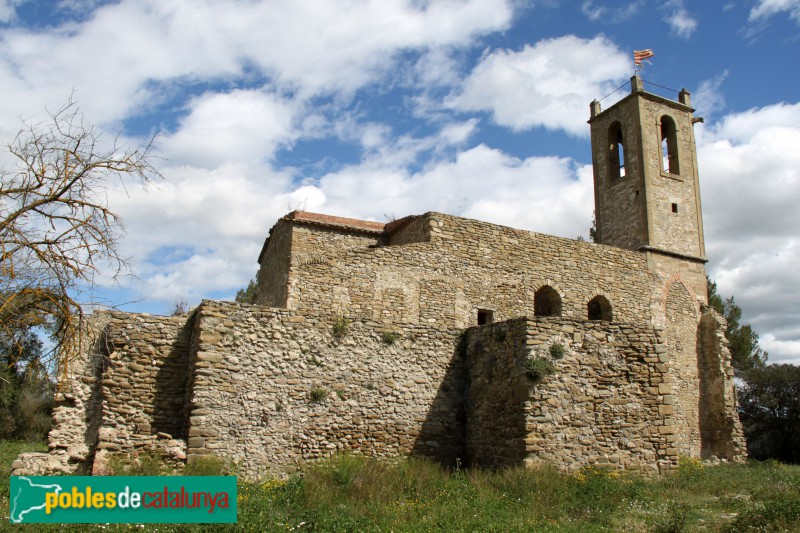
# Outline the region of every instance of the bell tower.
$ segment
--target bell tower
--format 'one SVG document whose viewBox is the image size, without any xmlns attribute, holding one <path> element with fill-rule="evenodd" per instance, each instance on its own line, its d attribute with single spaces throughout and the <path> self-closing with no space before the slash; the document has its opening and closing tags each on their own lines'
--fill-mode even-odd
<svg viewBox="0 0 800 533">
<path fill-rule="evenodd" d="M 601 110 L 600 103 L 594 100 L 590 105 L 591 115 L 590 121 L 595 195 L 596 226 L 598 242 L 623 248 L 705 262 L 705 253 L 696 152 L 693 127 L 695 121 L 688 91 L 683 89 L 675 101 L 645 91 L 640 77 L 634 75 L 631 79 L 631 94 L 606 110 Z"/>
</svg>

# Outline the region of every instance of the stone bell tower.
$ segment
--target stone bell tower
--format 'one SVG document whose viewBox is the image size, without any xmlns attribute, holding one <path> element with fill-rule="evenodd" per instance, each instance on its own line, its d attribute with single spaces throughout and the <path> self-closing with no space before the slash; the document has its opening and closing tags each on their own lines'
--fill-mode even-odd
<svg viewBox="0 0 800 533">
<path fill-rule="evenodd" d="M 631 80 L 631 94 L 606 110 L 601 110 L 600 103 L 594 100 L 590 105 L 591 115 L 590 120 L 594 175 L 596 222 L 599 242 L 627 249 L 650 252 L 705 263 L 705 254 L 695 142 L 693 128 L 694 119 L 688 92 L 682 89 L 676 101 L 644 91 L 642 79 L 635 75 Z"/>
</svg>

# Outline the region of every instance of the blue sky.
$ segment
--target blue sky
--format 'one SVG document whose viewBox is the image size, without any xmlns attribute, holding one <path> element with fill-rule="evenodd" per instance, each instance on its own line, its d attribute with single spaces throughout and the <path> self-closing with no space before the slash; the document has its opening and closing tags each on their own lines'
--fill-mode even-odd
<svg viewBox="0 0 800 533">
<path fill-rule="evenodd" d="M 341 0 L 248 1 L 168 0 L 0 0 L 0 136 L 6 140 L 18 130 L 20 117 L 35 119 L 65 103 L 71 92 L 90 121 L 136 146 L 156 133 L 163 181 L 143 190 L 133 185 L 109 191 L 109 201 L 127 224 L 120 250 L 130 258 L 137 276 L 104 283 L 102 296 L 128 310 L 165 313 L 180 299 L 194 305 L 202 298 L 231 298 L 255 273 L 259 248 L 275 220 L 293 208 L 377 220 L 434 210 L 569 237 L 587 234 L 593 209 L 587 105 L 624 84 L 633 73 L 632 50 L 652 47 L 656 55 L 642 73 L 644 80 L 673 89 L 687 88 L 704 123 L 696 127 L 709 270 L 723 295 L 734 294 L 774 362 L 800 362 L 800 208 L 800 0 L 685 1 Z M 627 88 L 603 102 L 606 107 Z"/>
</svg>

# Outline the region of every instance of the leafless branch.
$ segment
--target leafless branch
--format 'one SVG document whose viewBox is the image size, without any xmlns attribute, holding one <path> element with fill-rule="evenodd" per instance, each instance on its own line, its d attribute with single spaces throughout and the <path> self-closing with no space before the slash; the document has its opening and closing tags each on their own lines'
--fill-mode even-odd
<svg viewBox="0 0 800 533">
<path fill-rule="evenodd" d="M 15 169 L 0 169 L 0 334 L 12 335 L 21 329 L 46 324 L 54 331 L 58 346 L 55 358 L 62 372 L 78 348 L 79 324 L 82 313 L 78 296 L 80 283 L 90 283 L 100 271 L 121 273 L 129 271 L 128 261 L 119 254 L 118 242 L 125 229 L 121 220 L 109 207 L 107 192 L 114 185 L 124 187 L 130 179 L 144 186 L 162 176 L 153 165 L 153 141 L 143 148 L 134 149 L 121 145 L 117 136 L 110 144 L 104 144 L 100 131 L 86 121 L 71 98 L 67 104 L 49 116 L 48 121 L 33 123 L 25 121 L 13 141 L 3 146 L 17 163 Z"/>
</svg>

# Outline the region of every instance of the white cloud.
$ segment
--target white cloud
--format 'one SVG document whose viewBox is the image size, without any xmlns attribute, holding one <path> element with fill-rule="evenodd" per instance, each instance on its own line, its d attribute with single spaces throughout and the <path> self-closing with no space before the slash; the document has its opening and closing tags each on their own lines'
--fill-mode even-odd
<svg viewBox="0 0 800 533">
<path fill-rule="evenodd" d="M 327 199 L 324 207 L 326 211 L 346 216 L 365 216 L 380 220 L 387 212 L 402 216 L 432 210 L 570 237 L 587 234 L 593 204 L 591 169 L 587 167 L 576 168 L 568 158 L 534 157 L 521 160 L 482 144 L 457 153 L 454 158 L 440 160 L 417 173 L 410 173 L 403 168 L 385 166 L 382 161 L 372 161 L 327 175 L 320 181 L 319 187 Z"/>
<path fill-rule="evenodd" d="M 176 132 L 160 140 L 160 147 L 174 162 L 191 164 L 212 169 L 227 161 L 246 162 L 256 162 L 272 155 L 278 147 L 295 139 L 298 133 L 293 130 L 293 123 L 300 110 L 298 105 L 272 94 L 253 90 L 236 90 L 226 93 L 208 93 L 192 100 L 188 105 L 190 112 L 180 123 Z"/>
<path fill-rule="evenodd" d="M 588 102 L 612 91 L 630 71 L 630 59 L 613 43 L 601 35 L 589 40 L 570 35 L 541 41 L 518 52 L 499 50 L 485 55 L 466 80 L 462 92 L 451 100 L 451 105 L 457 109 L 473 111 L 484 110 L 491 112 L 495 123 L 520 130 L 541 126 L 553 130 L 562 129 L 573 135 L 587 136 Z"/>
<path fill-rule="evenodd" d="M 698 24 L 697 20 L 686 10 L 683 0 L 668 0 L 662 7 L 668 12 L 664 19 L 676 35 L 683 38 L 689 38 L 697 28 Z"/>
<path fill-rule="evenodd" d="M 620 6 L 614 7 L 599 5 L 593 0 L 586 0 L 581 4 L 581 9 L 584 15 L 591 20 L 596 22 L 599 21 L 618 23 L 628 20 L 638 12 L 643 3 L 643 0 L 637 0 Z"/>
<path fill-rule="evenodd" d="M 121 243 L 121 254 L 135 259 L 134 267 L 139 279 L 123 280 L 124 284 L 151 301 L 173 302 L 177 298 L 197 298 L 201 295 L 242 286 L 255 273 L 257 255 L 272 223 L 301 201 L 302 190 L 293 192 L 291 176 L 271 170 L 264 165 L 227 163 L 214 170 L 188 166 L 175 166 L 164 169 L 165 180 L 154 184 L 146 190 L 133 186 L 113 191 L 110 196 L 111 207 L 126 223 L 127 235 Z M 210 264 L 216 265 L 215 269 L 206 268 Z"/>
<path fill-rule="evenodd" d="M 751 10 L 748 18 L 753 21 L 761 20 L 782 12 L 788 12 L 790 17 L 800 22 L 800 0 L 758 0 Z"/>
<path fill-rule="evenodd" d="M 14 19 L 16 15 L 16 7 L 20 5 L 24 0 L 0 0 L 0 22 L 7 22 Z"/>
<path fill-rule="evenodd" d="M 365 0 L 345 3 L 333 0 L 252 1 L 172 0 L 124 0 L 97 8 L 88 20 L 45 30 L 7 29 L 0 38 L 0 75 L 4 80 L 4 103 L 0 103 L 0 118 L 41 110 L 42 104 L 57 105 L 74 89 L 88 114 L 98 123 L 113 122 L 146 107 L 173 83 L 215 82 L 221 78 L 246 78 L 253 71 L 303 98 L 322 93 L 351 93 L 391 70 L 400 51 L 468 45 L 475 36 L 502 29 L 511 22 L 511 3 L 492 0 L 434 0 L 421 4 L 398 0 Z"/>
<path fill-rule="evenodd" d="M 774 351 L 771 358 L 795 356 L 778 349 L 792 344 L 800 333 L 800 273 L 800 240 L 797 230 L 800 225 L 800 152 L 796 148 L 800 143 L 800 103 L 774 105 L 726 116 L 717 124 L 697 127 L 697 133 L 707 250 L 711 275 L 718 283 L 721 295 L 734 295 L 745 314 L 744 321 L 752 324 L 756 331 L 770 331 L 769 343 Z"/>
<path fill-rule="evenodd" d="M 725 70 L 724 72 L 712 78 L 703 81 L 692 95 L 692 104 L 697 110 L 697 114 L 707 117 L 725 108 L 725 100 L 722 91 L 722 85 L 729 75 L 729 71 Z"/>
</svg>

